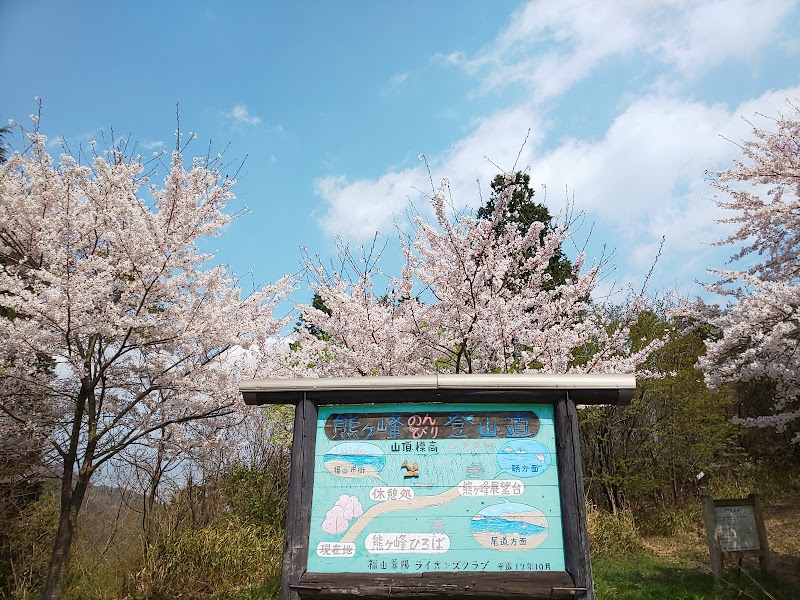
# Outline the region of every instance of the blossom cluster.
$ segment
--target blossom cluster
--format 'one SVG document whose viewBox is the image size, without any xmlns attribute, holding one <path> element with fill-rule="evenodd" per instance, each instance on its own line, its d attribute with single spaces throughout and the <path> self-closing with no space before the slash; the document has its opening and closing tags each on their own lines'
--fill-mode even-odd
<svg viewBox="0 0 800 600">
<path fill-rule="evenodd" d="M 754 139 L 742 143 L 745 160 L 736 162 L 732 169 L 719 173 L 715 185 L 725 198 L 716 200 L 719 206 L 734 212 L 721 222 L 737 224 L 736 232 L 719 241 L 718 245 L 741 245 L 730 260 L 742 268 L 710 271 L 718 280 L 706 287 L 710 290 L 727 297 L 732 301 L 725 311 L 706 310 L 703 315 L 719 332 L 718 339 L 707 342 L 707 354 L 698 361 L 708 384 L 714 386 L 737 381 L 771 381 L 776 389 L 773 409 L 770 414 L 740 420 L 744 425 L 777 428 L 780 432 L 800 417 L 800 266 L 800 110 L 793 106 L 793 114 L 777 119 L 775 132 L 754 128 Z M 800 442 L 800 433 L 792 441 Z"/>
<path fill-rule="evenodd" d="M 344 494 L 337 501 L 332 508 L 327 511 L 325 520 L 322 525 L 322 530 L 327 533 L 334 535 L 340 534 L 347 530 L 350 520 L 360 517 L 363 513 L 363 509 L 357 497 Z"/>
<path fill-rule="evenodd" d="M 186 168 L 181 151 L 172 153 L 163 182 L 152 182 L 142 159 L 126 159 L 118 148 L 91 156 L 88 165 L 65 153 L 57 163 L 46 150 L 46 136 L 33 132 L 27 150 L 13 153 L 0 168 L 0 307 L 0 336 L 5 342 L 0 348 L 0 439 L 10 431 L 27 431 L 30 436 L 45 438 L 65 462 L 61 469 L 83 468 L 90 472 L 129 446 L 168 439 L 175 445 L 196 446 L 214 441 L 213 427 L 198 441 L 198 429 L 187 426 L 191 421 L 227 415 L 239 402 L 237 379 L 251 374 L 284 321 L 271 316 L 276 305 L 293 287 L 288 278 L 244 296 L 234 276 L 223 266 L 211 266 L 214 257 L 198 250 L 199 239 L 216 235 L 231 220 L 225 205 L 234 198 L 231 180 L 222 179 L 213 165 L 201 160 Z"/>
<path fill-rule="evenodd" d="M 469 215 L 451 215 L 446 207 L 446 181 L 430 200 L 434 219 L 415 218 L 415 235 L 400 240 L 405 261 L 398 276 L 385 278 L 374 260 L 349 261 L 361 270 L 328 270 L 309 260 L 313 288 L 329 310 L 300 306 L 303 320 L 325 335 L 314 336 L 306 330 L 298 333 L 296 366 L 307 375 L 402 375 L 435 372 L 475 373 L 514 372 L 574 373 L 589 372 L 633 372 L 661 342 L 657 340 L 636 352 L 630 351 L 628 328 L 640 306 L 635 297 L 623 314 L 613 322 L 589 300 L 597 287 L 602 266 L 585 267 L 585 258 L 581 253 L 575 258 L 571 276 L 560 285 L 552 286 L 547 265 L 572 234 L 570 224 L 550 229 L 542 236 L 545 223 L 533 223 L 524 234 L 514 227 L 498 227 L 514 187 L 510 185 L 497 197 L 492 218 L 476 219 Z M 379 280 L 388 279 L 386 290 L 377 291 Z"/>
</svg>

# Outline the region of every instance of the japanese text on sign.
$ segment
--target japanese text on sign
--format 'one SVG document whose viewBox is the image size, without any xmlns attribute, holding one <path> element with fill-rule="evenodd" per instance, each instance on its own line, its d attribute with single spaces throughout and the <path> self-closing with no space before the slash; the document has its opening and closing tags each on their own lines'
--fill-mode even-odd
<svg viewBox="0 0 800 600">
<path fill-rule="evenodd" d="M 442 413 L 377 413 L 365 414 L 343 413 L 330 415 L 325 422 L 324 430 L 328 440 L 356 441 L 377 440 L 406 440 L 513 438 L 530 438 L 537 435 L 540 424 L 537 415 L 531 411 L 499 412 L 478 411 L 467 414 L 462 412 Z"/>
</svg>

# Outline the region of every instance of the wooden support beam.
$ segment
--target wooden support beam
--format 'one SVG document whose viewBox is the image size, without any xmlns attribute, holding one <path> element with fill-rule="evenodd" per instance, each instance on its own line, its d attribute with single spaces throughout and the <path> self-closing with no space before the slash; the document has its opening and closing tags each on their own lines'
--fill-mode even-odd
<svg viewBox="0 0 800 600">
<path fill-rule="evenodd" d="M 316 442 L 317 408 L 312 400 L 304 397 L 295 408 L 294 437 L 291 452 L 291 473 L 288 500 L 280 594 L 280 600 L 301 600 L 293 586 L 298 584 L 307 564 L 312 494 L 314 474 L 314 455 Z"/>
<path fill-rule="evenodd" d="M 344 597 L 362 600 L 385 598 L 394 598 L 420 600 L 443 600 L 449 598 L 485 599 L 490 600 L 523 599 L 579 598 L 583 591 L 576 589 L 570 575 L 563 571 L 531 573 L 526 579 L 498 572 L 458 573 L 446 572 L 406 574 L 305 573 L 294 588 L 303 600 L 323 600 L 329 598 Z"/>
<path fill-rule="evenodd" d="M 564 541 L 565 562 L 567 570 L 574 581 L 574 586 L 587 590 L 580 597 L 589 600 L 594 600 L 593 575 L 590 557 L 583 482 L 576 404 L 568 397 L 554 404 L 554 414 L 561 507 Z"/>
</svg>

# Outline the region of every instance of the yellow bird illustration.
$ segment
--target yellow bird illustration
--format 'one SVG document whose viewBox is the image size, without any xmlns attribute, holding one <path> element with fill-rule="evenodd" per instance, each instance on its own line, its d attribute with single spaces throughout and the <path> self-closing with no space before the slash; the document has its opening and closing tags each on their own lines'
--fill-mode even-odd
<svg viewBox="0 0 800 600">
<path fill-rule="evenodd" d="M 414 461 L 413 465 L 409 465 L 407 460 L 404 460 L 400 468 L 403 468 L 407 471 L 404 475 L 405 478 L 415 477 L 418 478 L 419 476 L 419 469 L 418 462 Z"/>
</svg>

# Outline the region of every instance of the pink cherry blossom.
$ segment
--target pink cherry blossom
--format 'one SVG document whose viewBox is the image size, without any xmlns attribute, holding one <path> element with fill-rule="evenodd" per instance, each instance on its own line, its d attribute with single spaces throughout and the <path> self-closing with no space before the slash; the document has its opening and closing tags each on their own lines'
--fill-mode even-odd
<svg viewBox="0 0 800 600">
<path fill-rule="evenodd" d="M 158 164 L 126 159 L 118 149 L 85 158 L 63 154 L 57 164 L 45 149 L 46 137 L 34 130 L 26 150 L 12 154 L 0 168 L 0 306 L 0 441 L 46 449 L 58 463 L 54 470 L 62 475 L 61 511 L 55 551 L 45 596 L 58 596 L 77 514 L 92 474 L 121 452 L 163 443 L 165 439 L 185 447 L 214 443 L 213 427 L 206 429 L 189 425 L 200 420 L 225 419 L 239 408 L 238 379 L 252 376 L 270 351 L 270 337 L 289 321 L 272 318 L 275 305 L 291 291 L 290 279 L 244 295 L 235 276 L 197 247 L 199 239 L 218 235 L 231 218 L 225 207 L 233 198 L 233 181 L 221 178 L 215 161 L 195 160 L 188 169 L 180 152 L 174 151 L 161 183 L 149 178 Z"/>
<path fill-rule="evenodd" d="M 327 511 L 325 520 L 323 521 L 322 530 L 327 533 L 333 535 L 337 535 L 342 533 L 347 530 L 349 523 L 348 519 L 344 515 L 344 509 L 337 504 Z"/>
<path fill-rule="evenodd" d="M 551 256 L 571 237 L 571 222 L 555 228 L 541 241 L 542 224 L 534 224 L 524 237 L 511 227 L 498 234 L 496 224 L 512 191 L 510 185 L 497 201 L 493 219 L 478 220 L 468 215 L 452 215 L 446 205 L 447 182 L 430 199 L 434 220 L 416 217 L 414 235 L 397 240 L 405 260 L 398 276 L 385 276 L 379 268 L 380 252 L 374 248 L 358 260 L 344 249 L 339 268 L 330 268 L 310 259 L 307 264 L 313 290 L 322 297 L 331 314 L 308 306 L 299 306 L 304 320 L 327 334 L 321 340 L 302 330 L 298 335 L 295 368 L 308 376 L 401 375 L 435 372 L 477 373 L 500 372 L 633 372 L 661 342 L 656 341 L 637 352 L 629 352 L 628 326 L 642 307 L 642 296 L 634 296 L 614 323 L 597 307 L 586 302 L 598 285 L 602 265 L 586 266 L 582 253 L 575 258 L 572 278 L 554 289 L 549 289 L 547 269 Z"/>
</svg>

